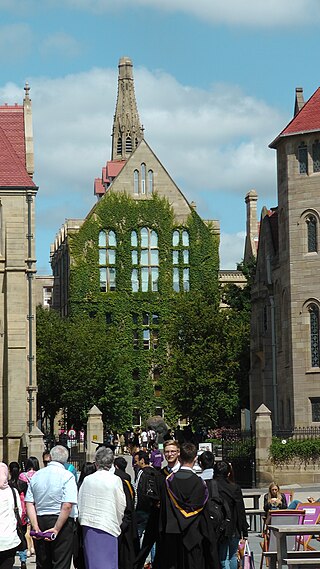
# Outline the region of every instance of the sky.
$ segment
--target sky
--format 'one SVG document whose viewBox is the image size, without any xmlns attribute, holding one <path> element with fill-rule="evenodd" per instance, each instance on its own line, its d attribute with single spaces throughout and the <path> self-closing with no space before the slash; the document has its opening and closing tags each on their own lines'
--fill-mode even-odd
<svg viewBox="0 0 320 569">
<path fill-rule="evenodd" d="M 234 269 L 243 256 L 246 221 L 245 194 L 253 188 L 258 192 L 258 216 L 263 206 L 272 207 L 277 203 L 275 152 L 267 146 L 292 118 L 296 86 L 303 87 L 306 101 L 319 86 L 318 67 L 320 12 L 320 0 L 146 0 L 0 0 L 0 104 L 22 104 L 25 81 L 29 82 L 32 102 L 35 158 L 34 180 L 39 189 L 36 201 L 36 250 L 38 274 L 50 274 L 50 244 L 66 218 L 84 218 L 96 200 L 93 194 L 94 177 L 100 177 L 102 168 L 111 156 L 111 131 L 117 91 L 118 61 L 124 55 L 133 60 L 136 98 L 141 122 L 144 126 L 146 140 L 189 201 L 195 200 L 198 212 L 204 219 L 219 219 L 221 232 L 220 263 L 221 269 Z"/>
</svg>

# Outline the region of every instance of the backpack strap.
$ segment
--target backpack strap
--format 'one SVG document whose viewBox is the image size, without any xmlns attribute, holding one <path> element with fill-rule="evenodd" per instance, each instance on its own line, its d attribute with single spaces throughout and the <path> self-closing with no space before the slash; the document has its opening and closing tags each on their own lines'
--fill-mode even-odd
<svg viewBox="0 0 320 569">
<path fill-rule="evenodd" d="M 226 515 L 226 519 L 230 520 L 232 519 L 231 512 L 229 505 L 227 501 L 222 499 L 219 493 L 219 489 L 218 484 L 216 480 L 213 479 L 206 481 L 211 483 L 210 486 L 208 484 L 209 492 L 210 496 L 214 499 L 222 503 L 224 507 Z"/>
</svg>

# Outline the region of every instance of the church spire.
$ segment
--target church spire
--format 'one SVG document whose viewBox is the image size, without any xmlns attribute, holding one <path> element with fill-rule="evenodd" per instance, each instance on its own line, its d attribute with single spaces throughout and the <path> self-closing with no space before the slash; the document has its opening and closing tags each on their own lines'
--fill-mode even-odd
<svg viewBox="0 0 320 569">
<path fill-rule="evenodd" d="M 118 91 L 117 100 L 112 133 L 112 153 L 111 160 L 126 160 L 131 154 L 143 137 L 143 127 L 141 126 L 135 96 L 133 74 L 133 65 L 131 59 L 127 57 L 122 57 L 119 61 Z"/>
</svg>

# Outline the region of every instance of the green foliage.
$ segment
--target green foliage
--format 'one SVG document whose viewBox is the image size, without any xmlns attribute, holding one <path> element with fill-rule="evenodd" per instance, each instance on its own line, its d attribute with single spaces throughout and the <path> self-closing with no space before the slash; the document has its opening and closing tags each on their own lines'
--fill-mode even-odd
<svg viewBox="0 0 320 569">
<path fill-rule="evenodd" d="M 219 311 L 213 292 L 208 298 L 199 292 L 181 297 L 170 326 L 170 350 L 168 366 L 164 387 L 167 399 L 172 400 L 181 416 L 187 416 L 195 426 L 204 426 L 213 427 L 225 420 L 233 417 L 238 407 L 238 392 L 237 375 L 238 369 L 237 354 L 238 350 L 237 339 L 233 333 L 233 323 L 229 320 L 227 311 Z"/>
<path fill-rule="evenodd" d="M 144 421 L 155 412 L 155 407 L 166 407 L 166 421 L 175 422 L 181 412 L 174 399 L 164 388 L 159 398 L 155 396 L 151 370 L 161 370 L 161 385 L 168 376 L 167 368 L 169 336 L 169 326 L 178 315 L 181 300 L 202 291 L 213 299 L 216 311 L 219 302 L 218 279 L 218 239 L 212 228 L 204 223 L 194 210 L 182 227 L 188 230 L 190 238 L 190 294 L 174 292 L 172 284 L 172 233 L 177 226 L 172 209 L 167 200 L 155 195 L 149 200 L 134 200 L 128 196 L 110 193 L 99 201 L 78 232 L 69 236 L 71 262 L 70 273 L 70 313 L 73 318 L 82 318 L 84 314 L 94 315 L 102 331 L 105 327 L 105 313 L 112 314 L 108 346 L 100 339 L 100 351 L 106 350 L 114 363 L 112 371 L 112 390 L 108 389 L 99 401 L 104 409 L 104 420 L 111 416 L 111 407 L 114 418 L 110 422 L 110 426 L 118 426 L 118 417 L 124 407 L 130 417 L 126 426 L 131 425 L 133 407 L 138 408 Z M 131 246 L 130 237 L 132 229 L 138 231 L 140 227 L 150 227 L 158 233 L 160 271 L 159 278 L 159 292 L 131 292 Z M 115 230 L 117 239 L 116 260 L 117 290 L 112 292 L 100 292 L 98 250 L 98 236 L 101 229 Z M 142 313 L 159 314 L 159 343 L 157 349 L 144 350 L 142 340 L 143 326 Z M 139 333 L 139 349 L 133 350 L 133 330 Z M 132 314 L 138 315 L 138 324 L 133 324 Z M 133 379 L 134 370 L 139 370 L 139 379 Z M 226 408 L 230 406 L 229 398 L 225 397 Z"/>
<path fill-rule="evenodd" d="M 272 462 L 279 465 L 283 465 L 283 464 L 297 461 L 304 464 L 319 462 L 320 454 L 320 439 L 309 439 L 305 440 L 287 439 L 284 444 L 280 438 L 274 437 L 269 451 Z"/>
<path fill-rule="evenodd" d="M 246 263 L 242 262 L 236 268 L 243 273 L 247 280 L 246 285 L 242 288 L 234 284 L 230 284 L 225 286 L 222 291 L 222 296 L 223 300 L 229 307 L 229 320 L 233 322 L 235 334 L 237 336 L 239 369 L 238 377 L 240 404 L 240 408 L 249 408 L 249 381 L 250 359 L 250 329 L 251 307 L 251 289 L 255 274 L 256 268 L 256 260 L 253 258 Z"/>
</svg>

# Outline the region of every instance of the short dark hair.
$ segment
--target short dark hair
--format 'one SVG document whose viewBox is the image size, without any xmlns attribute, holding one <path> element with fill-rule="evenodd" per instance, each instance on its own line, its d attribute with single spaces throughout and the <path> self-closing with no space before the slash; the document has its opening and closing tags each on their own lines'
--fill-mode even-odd
<svg viewBox="0 0 320 569">
<path fill-rule="evenodd" d="M 213 468 L 215 460 L 214 454 L 210 451 L 204 451 L 198 458 L 198 462 L 199 464 L 203 470 Z"/>
<path fill-rule="evenodd" d="M 149 465 L 149 461 L 150 462 L 148 453 L 145 451 L 141 450 L 137 452 L 139 459 L 139 461 L 143 459 L 146 465 Z"/>
<path fill-rule="evenodd" d="M 125 458 L 120 456 L 120 457 L 115 458 L 114 463 L 114 465 L 118 467 L 118 468 L 124 472 L 126 471 L 127 463 L 126 459 Z"/>
<path fill-rule="evenodd" d="M 224 461 L 220 461 L 214 464 L 214 476 L 217 477 L 219 476 L 227 479 L 231 471 L 229 463 L 228 463 Z"/>
<path fill-rule="evenodd" d="M 182 464 L 186 463 L 190 463 L 194 460 L 197 455 L 197 450 L 196 446 L 192 443 L 188 442 L 181 444 L 180 451 L 180 460 Z"/>
<path fill-rule="evenodd" d="M 31 469 L 37 471 L 40 469 L 38 458 L 34 456 L 30 456 L 27 460 L 25 467 L 26 471 L 31 470 Z"/>
</svg>

